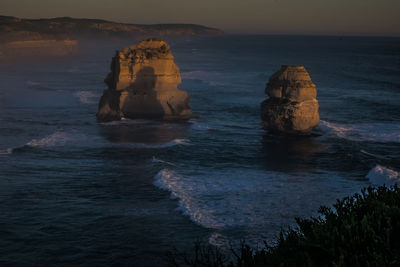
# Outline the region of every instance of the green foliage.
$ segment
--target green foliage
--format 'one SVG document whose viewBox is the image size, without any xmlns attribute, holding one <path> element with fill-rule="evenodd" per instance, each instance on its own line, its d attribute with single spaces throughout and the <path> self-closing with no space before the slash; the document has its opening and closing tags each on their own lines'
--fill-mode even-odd
<svg viewBox="0 0 400 267">
<path fill-rule="evenodd" d="M 286 233 L 281 232 L 276 246 L 270 246 L 266 244 L 266 247 L 260 250 L 255 250 L 242 243 L 239 253 L 233 252 L 235 260 L 227 262 L 219 251 L 219 261 L 214 261 L 208 256 L 208 262 L 201 260 L 197 254 L 197 261 L 185 261 L 188 266 L 252 267 L 267 266 L 400 266 L 400 188 L 396 185 L 390 188 L 384 186 L 375 188 L 370 187 L 363 189 L 361 193 L 339 200 L 333 205 L 333 209 L 326 207 L 320 207 L 319 212 L 320 216 L 307 219 L 296 218 L 298 229 L 289 229 Z M 175 266 L 180 266 L 177 262 Z"/>
</svg>

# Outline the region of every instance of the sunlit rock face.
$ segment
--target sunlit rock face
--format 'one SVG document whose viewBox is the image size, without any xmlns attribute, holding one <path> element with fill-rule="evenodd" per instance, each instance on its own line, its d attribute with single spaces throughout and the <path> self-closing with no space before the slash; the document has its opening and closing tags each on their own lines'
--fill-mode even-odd
<svg viewBox="0 0 400 267">
<path fill-rule="evenodd" d="M 189 96 L 186 91 L 180 90 L 176 87 L 181 83 L 181 78 L 179 69 L 175 63 L 169 45 L 164 41 L 152 38 L 140 42 L 139 44 L 124 48 L 116 53 L 112 60 L 111 67 L 111 71 L 106 78 L 105 82 L 108 86 L 108 90 L 106 90 L 100 100 L 97 118 L 100 121 L 106 121 L 119 120 L 124 117 L 133 119 L 138 118 L 142 118 L 172 120 L 185 120 L 190 119 L 192 115 L 192 111 L 189 105 Z"/>
<path fill-rule="evenodd" d="M 273 74 L 270 78 L 265 91 L 269 98 L 261 103 L 261 109 L 262 125 L 265 130 L 274 133 L 280 133 L 294 135 L 305 135 L 310 134 L 311 130 L 317 126 L 319 122 L 318 103 L 316 96 L 316 88 L 304 66 L 291 66 L 283 65 L 280 70 Z"/>
</svg>

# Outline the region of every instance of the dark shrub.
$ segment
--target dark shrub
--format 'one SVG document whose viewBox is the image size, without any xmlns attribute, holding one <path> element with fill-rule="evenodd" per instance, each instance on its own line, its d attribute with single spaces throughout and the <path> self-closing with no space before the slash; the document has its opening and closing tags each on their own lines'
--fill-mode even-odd
<svg viewBox="0 0 400 267">
<path fill-rule="evenodd" d="M 298 225 L 297 229 L 290 229 L 285 233 L 281 232 L 277 244 L 273 246 L 267 246 L 260 250 L 254 250 L 243 244 L 239 253 L 233 252 L 235 260 L 228 263 L 221 261 L 225 257 L 219 256 L 219 261 L 211 261 L 209 256 L 205 262 L 197 258 L 197 263 L 193 261 L 185 261 L 189 266 L 241 266 L 245 267 L 262 266 L 400 266 L 400 188 L 396 185 L 390 188 L 383 186 L 375 188 L 370 187 L 363 189 L 361 193 L 339 200 L 333 205 L 333 209 L 325 207 L 319 209 L 320 216 L 316 218 L 305 219 L 295 218 Z M 198 263 L 207 263 L 203 265 Z"/>
</svg>

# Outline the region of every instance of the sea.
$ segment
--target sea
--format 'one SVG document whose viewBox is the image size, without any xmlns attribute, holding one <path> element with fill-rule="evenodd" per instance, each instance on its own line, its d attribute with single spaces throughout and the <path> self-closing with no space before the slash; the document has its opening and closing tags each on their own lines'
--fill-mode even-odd
<svg viewBox="0 0 400 267">
<path fill-rule="evenodd" d="M 103 81 L 110 69 L 111 59 L 117 49 L 133 44 L 139 40 L 81 42 L 78 54 L 62 57 L 17 57 L 0 62 L 0 266 L 165 266 L 172 251 L 190 254 L 196 241 L 222 248 L 236 248 L 243 241 L 254 247 L 262 248 L 264 241 L 274 245 L 280 231 L 295 226 L 295 217 L 307 218 L 318 215 L 318 208 L 323 205 L 330 207 L 339 199 L 354 194 L 371 185 L 393 184 L 400 179 L 400 38 L 380 37 L 351 37 L 256 35 L 166 37 L 182 75 L 182 83 L 178 86 L 189 93 L 191 106 L 196 117 L 184 123 L 126 119 L 107 123 L 95 122 L 99 99 L 106 87 Z M 272 135 L 261 129 L 260 103 L 268 97 L 264 91 L 269 78 L 282 65 L 304 65 L 316 85 L 321 121 L 311 136 L 296 137 Z"/>
</svg>

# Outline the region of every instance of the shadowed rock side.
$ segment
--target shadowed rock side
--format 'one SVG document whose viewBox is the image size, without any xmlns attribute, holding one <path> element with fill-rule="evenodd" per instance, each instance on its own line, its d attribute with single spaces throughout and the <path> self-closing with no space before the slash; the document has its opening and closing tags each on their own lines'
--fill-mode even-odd
<svg viewBox="0 0 400 267">
<path fill-rule="evenodd" d="M 122 50 L 117 52 L 111 63 L 111 71 L 104 81 L 109 87 L 104 93 L 100 100 L 97 116 L 98 121 L 106 121 L 119 120 L 124 117 L 133 119 L 138 118 L 173 120 L 186 120 L 192 118 L 192 111 L 189 105 L 189 96 L 186 91 L 180 90 L 176 87 L 181 83 L 181 78 L 179 69 L 174 62 L 174 58 L 167 43 L 158 39 L 153 38 L 142 41 L 137 45 L 127 47 Z"/>
<path fill-rule="evenodd" d="M 270 78 L 265 91 L 269 98 L 261 103 L 261 109 L 262 125 L 265 130 L 274 133 L 280 133 L 294 135 L 305 135 L 310 134 L 311 130 L 319 124 L 318 102 L 316 99 L 316 88 L 304 66 L 289 66 L 283 65 L 280 70 L 273 74 Z"/>
</svg>

